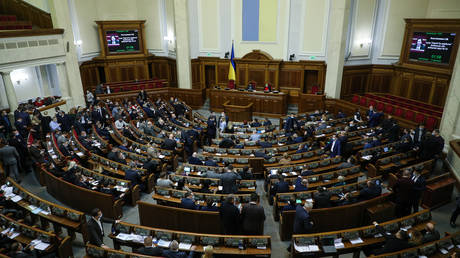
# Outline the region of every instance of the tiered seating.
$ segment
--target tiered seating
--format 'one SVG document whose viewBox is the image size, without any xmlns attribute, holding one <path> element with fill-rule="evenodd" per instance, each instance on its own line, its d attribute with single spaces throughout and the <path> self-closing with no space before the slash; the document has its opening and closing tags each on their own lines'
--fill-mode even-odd
<svg viewBox="0 0 460 258">
<path fill-rule="evenodd" d="M 29 21 L 18 21 L 16 16 L 14 15 L 0 15 L 0 30 L 15 30 L 32 29 L 32 23 Z"/>
<path fill-rule="evenodd" d="M 438 127 L 442 116 L 442 108 L 424 103 L 408 99 L 390 95 L 382 96 L 368 93 L 364 96 L 354 95 L 352 99 L 352 103 L 367 107 L 372 105 L 378 110 L 383 110 L 386 114 L 390 114 L 400 118 L 420 124 L 424 124 L 429 130 L 433 130 L 434 128 Z"/>
<path fill-rule="evenodd" d="M 105 89 L 108 85 L 110 88 L 112 93 L 122 92 L 129 91 L 137 91 L 143 89 L 149 89 L 167 87 L 168 82 L 166 80 L 162 79 L 154 79 L 150 80 L 131 81 L 121 82 L 115 82 L 102 84 Z M 96 90 L 94 86 L 92 90 Z"/>
<path fill-rule="evenodd" d="M 335 239 L 342 238 L 343 248 L 337 249 L 338 254 L 353 253 L 358 256 L 361 250 L 366 247 L 376 244 L 385 242 L 385 237 L 377 235 L 378 233 L 374 225 L 371 225 L 362 227 L 343 230 L 309 234 L 293 235 L 292 238 L 292 250 L 291 248 L 292 257 L 303 257 L 306 255 L 323 256 L 332 255 L 324 253 L 322 247 L 320 238 L 331 237 Z M 393 233 L 394 233 L 401 228 L 409 228 L 416 230 L 422 230 L 427 223 L 431 221 L 431 215 L 430 210 L 426 209 L 410 215 L 400 218 L 385 222 L 380 224 L 383 228 Z M 351 243 L 352 240 L 355 243 Z"/>
</svg>

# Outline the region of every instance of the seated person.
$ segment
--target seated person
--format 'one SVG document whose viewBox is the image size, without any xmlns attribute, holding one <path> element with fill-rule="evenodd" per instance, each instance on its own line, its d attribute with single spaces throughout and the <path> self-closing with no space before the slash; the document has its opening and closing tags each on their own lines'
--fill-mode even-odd
<svg viewBox="0 0 460 258">
<path fill-rule="evenodd" d="M 328 208 L 332 206 L 330 198 L 331 198 L 331 193 L 324 187 L 319 187 L 318 192 L 319 193 L 314 194 L 314 198 L 313 196 L 314 202 L 314 208 Z"/>
<path fill-rule="evenodd" d="M 301 179 L 303 178 L 299 176 L 296 180 L 295 183 L 295 192 L 307 191 L 308 189 L 308 180 L 306 179 Z"/>
<path fill-rule="evenodd" d="M 203 162 L 197 157 L 197 153 L 195 151 L 192 155 L 192 156 L 189 157 L 188 162 L 189 164 L 198 165 L 203 165 Z"/>
<path fill-rule="evenodd" d="M 252 173 L 250 168 L 248 167 L 250 166 L 245 166 L 239 173 L 243 181 L 244 180 L 252 180 L 253 178 L 253 173 Z"/>
<path fill-rule="evenodd" d="M 407 232 L 403 230 L 399 230 L 395 235 L 391 234 L 387 234 L 383 227 L 379 226 L 377 222 L 373 222 L 373 223 L 380 234 L 385 237 L 385 242 L 381 248 L 373 249 L 370 253 L 374 255 L 379 255 L 387 253 L 396 252 L 405 249 L 409 248 L 408 237 L 408 236 Z"/>
<path fill-rule="evenodd" d="M 219 210 L 215 202 L 211 201 L 213 200 L 209 198 L 207 199 L 206 200 L 206 206 L 201 206 L 200 210 L 205 211 L 217 211 Z"/>
<path fill-rule="evenodd" d="M 250 82 L 247 87 L 248 92 L 249 91 L 251 91 L 255 90 L 255 86 L 253 82 Z"/>
<path fill-rule="evenodd" d="M 264 90 L 266 92 L 271 92 L 272 91 L 271 84 L 267 83 L 265 83 Z"/>
<path fill-rule="evenodd" d="M 280 159 L 279 163 L 282 164 L 288 164 L 292 161 L 291 160 L 288 154 L 286 152 L 285 154 L 284 152 L 283 157 L 284 158 Z"/>
<path fill-rule="evenodd" d="M 206 156 L 206 160 L 204 164 L 205 166 L 209 166 L 218 167 L 218 165 L 216 161 L 211 157 L 213 156 Z"/>
<path fill-rule="evenodd" d="M 163 187 L 167 188 L 175 186 L 174 185 L 174 184 L 168 177 L 168 176 L 166 172 L 162 172 L 156 182 L 156 186 Z"/>
<path fill-rule="evenodd" d="M 282 209 L 282 211 L 296 210 L 296 200 L 293 198 L 291 198 L 288 203 L 288 205 L 284 206 Z"/>
<path fill-rule="evenodd" d="M 435 228 L 434 224 L 430 222 L 426 224 L 424 230 L 422 230 L 422 242 L 425 243 L 438 240 L 440 239 L 440 234 Z"/>
<path fill-rule="evenodd" d="M 382 189 L 380 185 L 380 182 L 375 182 L 372 180 L 368 180 L 367 182 L 367 186 L 360 190 L 360 192 L 358 198 L 359 201 L 367 200 L 380 196 Z"/>
<path fill-rule="evenodd" d="M 159 247 L 153 247 L 152 236 L 147 236 L 149 237 L 144 238 L 144 246 L 133 251 L 136 253 L 153 256 L 161 256 L 162 254 L 162 249 Z"/>
<path fill-rule="evenodd" d="M 338 182 L 332 186 L 334 187 L 346 185 L 345 178 L 344 176 L 338 176 L 338 178 L 337 178 L 339 182 Z"/>
<path fill-rule="evenodd" d="M 220 143 L 219 144 L 219 148 L 231 148 L 235 145 L 234 142 L 235 137 L 233 136 L 230 137 L 232 138 L 226 138 L 222 139 Z"/>
<path fill-rule="evenodd" d="M 198 210 L 200 207 L 200 206 L 195 204 L 195 201 L 193 197 L 193 193 L 189 192 L 188 191 L 185 195 L 185 197 L 181 199 L 181 203 L 180 207 L 186 209 Z"/>
<path fill-rule="evenodd" d="M 252 128 L 253 127 L 260 127 L 261 125 L 258 119 L 256 118 L 254 118 L 253 122 L 250 124 Z"/>
</svg>

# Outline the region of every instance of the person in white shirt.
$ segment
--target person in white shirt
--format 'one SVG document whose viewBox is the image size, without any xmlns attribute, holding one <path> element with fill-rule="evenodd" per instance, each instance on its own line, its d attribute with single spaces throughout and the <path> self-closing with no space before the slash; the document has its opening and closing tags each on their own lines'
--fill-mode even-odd
<svg viewBox="0 0 460 258">
<path fill-rule="evenodd" d="M 87 102 L 91 104 L 94 102 L 94 95 L 88 90 L 87 89 L 86 96 Z"/>
<path fill-rule="evenodd" d="M 121 118 L 119 119 L 116 121 L 115 120 L 115 125 L 116 129 L 120 130 L 123 129 L 126 124 L 125 120 L 124 122 L 122 118 Z"/>
<path fill-rule="evenodd" d="M 61 130 L 60 124 L 57 122 L 57 118 L 55 116 L 52 121 L 50 121 L 49 125 L 52 132 L 58 131 L 62 131 Z"/>
</svg>

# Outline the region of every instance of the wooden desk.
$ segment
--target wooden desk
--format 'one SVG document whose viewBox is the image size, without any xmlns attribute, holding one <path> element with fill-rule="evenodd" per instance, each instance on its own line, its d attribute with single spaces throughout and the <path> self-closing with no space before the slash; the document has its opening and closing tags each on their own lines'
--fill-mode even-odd
<svg viewBox="0 0 460 258">
<path fill-rule="evenodd" d="M 253 103 L 252 110 L 254 115 L 275 116 L 285 115 L 287 110 L 287 95 L 284 93 L 266 93 L 258 91 L 248 92 L 249 91 L 227 90 L 212 89 L 210 92 L 210 106 L 212 111 L 216 111 L 220 112 L 224 110 L 222 105 L 226 102 L 230 100 L 232 104 L 237 105 L 245 105 L 252 102 Z"/>
<path fill-rule="evenodd" d="M 223 105 L 225 113 L 229 116 L 229 120 L 232 121 L 242 122 L 243 121 L 252 121 L 252 108 L 253 104 L 252 102 L 247 104 L 247 105 L 242 106 L 236 105 L 232 105 L 230 99 L 223 104 Z"/>
<path fill-rule="evenodd" d="M 430 180 L 427 183 L 426 189 L 423 194 L 421 206 L 426 209 L 429 208 L 433 209 L 441 206 L 445 204 L 450 202 L 454 186 L 456 180 L 449 176 L 441 175 Z"/>
</svg>

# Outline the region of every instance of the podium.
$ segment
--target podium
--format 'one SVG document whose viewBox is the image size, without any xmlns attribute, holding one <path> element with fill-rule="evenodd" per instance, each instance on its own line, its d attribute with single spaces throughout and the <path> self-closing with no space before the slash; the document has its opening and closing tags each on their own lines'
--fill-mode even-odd
<svg viewBox="0 0 460 258">
<path fill-rule="evenodd" d="M 224 111 L 228 116 L 230 121 L 240 122 L 245 121 L 252 121 L 252 108 L 253 104 L 252 102 L 244 106 L 234 105 L 232 105 L 230 99 L 223 104 L 224 110 Z"/>
</svg>

